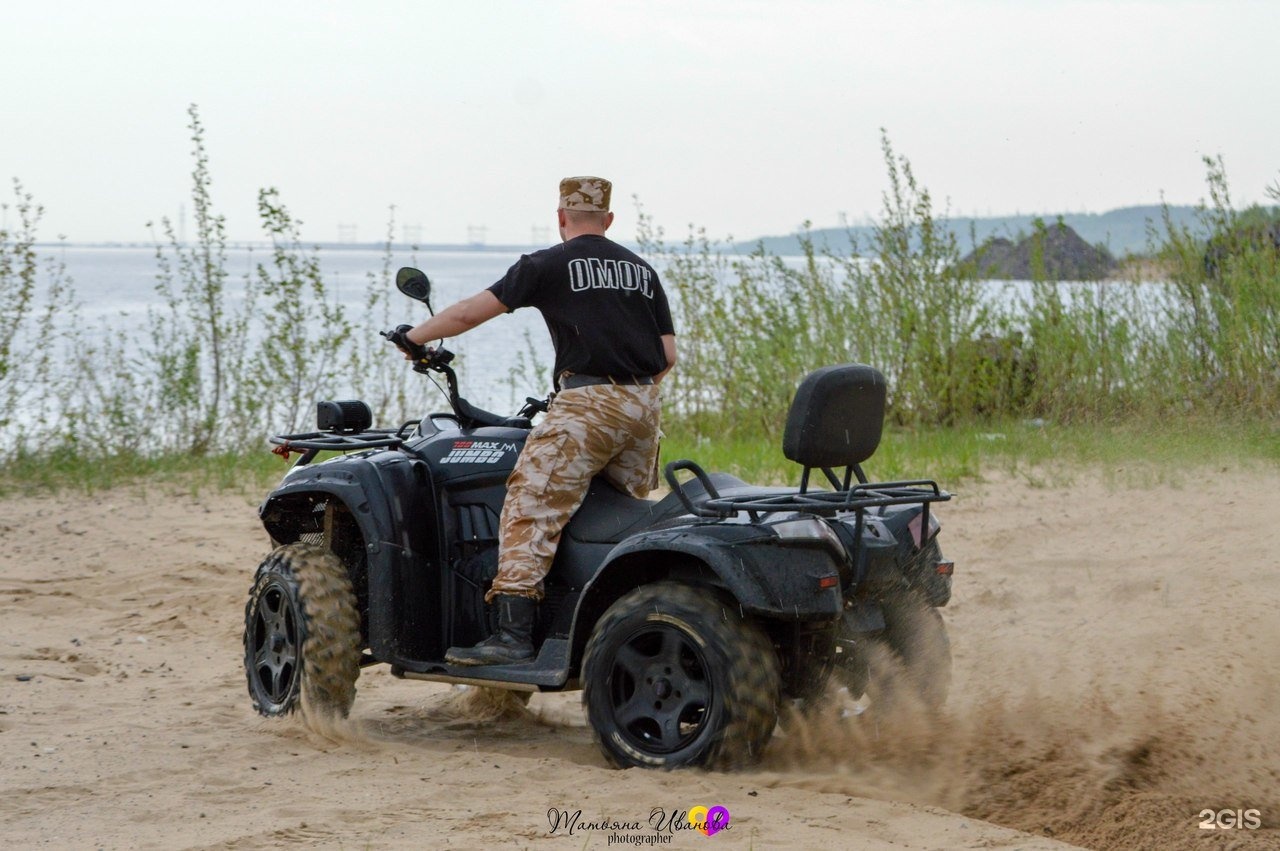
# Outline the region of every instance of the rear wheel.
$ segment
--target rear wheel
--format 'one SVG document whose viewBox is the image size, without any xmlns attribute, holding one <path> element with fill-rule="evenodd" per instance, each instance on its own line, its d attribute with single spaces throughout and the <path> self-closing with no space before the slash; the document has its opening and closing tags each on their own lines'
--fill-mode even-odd
<svg viewBox="0 0 1280 851">
<path fill-rule="evenodd" d="M 359 673 L 359 619 L 353 589 L 344 565 L 333 553 L 310 545 L 292 544 L 277 548 L 259 565 L 246 607 L 244 639 L 244 660 L 249 692 L 256 711 L 269 717 L 290 714 L 303 702 L 309 710 L 345 716 L 354 701 L 356 680 Z"/>
<path fill-rule="evenodd" d="M 906 699 L 932 710 L 942 707 L 948 697 L 952 675 L 952 663 L 949 638 L 941 614 L 915 592 L 881 600 L 885 628 L 875 636 L 857 635 L 849 641 L 835 672 L 834 680 L 846 688 L 849 696 L 855 700 L 865 694 L 880 711 L 897 700 Z"/>
<path fill-rule="evenodd" d="M 949 638 L 940 612 L 913 593 L 885 603 L 886 629 L 882 638 L 900 665 L 902 677 L 887 677 L 893 690 L 906 689 L 928 709 L 939 709 L 946 701 L 949 694 L 952 676 L 952 661 Z"/>
<path fill-rule="evenodd" d="M 586 650 L 583 666 L 583 702 L 598 743 L 613 765 L 667 768 L 696 765 L 725 770 L 758 760 L 776 725 L 780 684 L 779 664 L 771 642 L 759 627 L 742 619 L 736 606 L 725 605 L 713 591 L 665 581 L 636 589 L 616 601 L 599 621 Z"/>
</svg>

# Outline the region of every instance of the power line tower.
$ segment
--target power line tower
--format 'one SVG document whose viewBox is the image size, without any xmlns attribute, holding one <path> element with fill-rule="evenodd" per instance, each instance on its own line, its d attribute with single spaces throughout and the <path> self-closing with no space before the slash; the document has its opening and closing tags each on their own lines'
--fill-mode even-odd
<svg viewBox="0 0 1280 851">
<path fill-rule="evenodd" d="M 468 225 L 468 244 L 472 246 L 479 247 L 485 244 L 487 232 L 487 226 L 483 225 Z"/>
</svg>

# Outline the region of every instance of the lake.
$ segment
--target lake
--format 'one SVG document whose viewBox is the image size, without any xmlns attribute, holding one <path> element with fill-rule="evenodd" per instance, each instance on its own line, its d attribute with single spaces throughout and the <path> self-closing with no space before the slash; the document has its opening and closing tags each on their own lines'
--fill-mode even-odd
<svg viewBox="0 0 1280 851">
<path fill-rule="evenodd" d="M 163 306 L 155 290 L 159 268 L 154 247 L 43 246 L 40 252 L 63 263 L 80 301 L 83 324 L 96 333 L 109 333 L 114 327 L 137 326 L 148 309 Z M 526 395 L 544 395 L 549 388 L 530 387 L 515 394 L 508 383 L 509 370 L 516 364 L 516 352 L 526 349 L 526 332 L 539 362 L 550 365 L 553 355 L 545 325 L 536 310 L 520 310 L 492 321 L 447 344 L 450 349 L 465 356 L 462 391 L 473 403 L 500 412 L 513 412 Z M 433 283 L 433 305 L 439 309 L 481 290 L 499 279 L 519 257 L 518 250 L 392 251 L 390 265 L 392 279 L 397 267 L 411 265 L 425 270 Z M 373 336 L 384 328 L 361 318 L 370 277 L 380 278 L 387 255 L 382 249 L 346 248 L 318 251 L 325 282 L 357 325 Z M 227 249 L 228 292 L 233 295 L 258 265 L 271 263 L 270 247 Z M 428 317 L 424 305 L 394 293 L 392 326 L 401 322 L 415 324 Z M 393 347 L 387 343 L 387 357 L 400 358 Z"/>
<path fill-rule="evenodd" d="M 94 333 L 109 334 L 113 328 L 138 327 L 148 308 L 162 306 L 155 289 L 158 266 L 153 247 L 53 246 L 43 246 L 40 253 L 63 263 L 82 305 L 83 324 Z M 463 394 L 476 404 L 497 412 L 514 412 L 526 395 L 544 395 L 549 387 L 511 387 L 510 372 L 524 352 L 541 365 L 550 365 L 553 355 L 545 325 L 536 310 L 521 310 L 498 318 L 447 344 L 458 354 Z M 393 250 L 390 259 L 391 273 L 404 264 L 424 269 L 433 282 L 433 304 L 439 309 L 477 292 L 497 280 L 519 256 L 519 250 Z M 372 336 L 384 329 L 365 313 L 364 302 L 371 277 L 379 279 L 387 256 L 381 248 L 327 248 L 318 252 L 325 281 L 357 326 Z M 225 254 L 231 296 L 258 265 L 271 262 L 270 247 L 230 247 Z M 1008 308 L 1031 289 L 1028 282 L 988 281 L 984 286 L 988 298 Z M 394 293 L 390 325 L 402 322 L 414 324 L 427 317 L 424 306 Z M 1068 300 L 1081 285 L 1066 282 L 1061 285 Z M 784 263 L 804 264 L 803 257 L 784 258 Z M 399 355 L 388 345 L 387 357 L 398 359 Z M 333 387 L 333 397 L 341 397 L 345 390 Z"/>
</svg>

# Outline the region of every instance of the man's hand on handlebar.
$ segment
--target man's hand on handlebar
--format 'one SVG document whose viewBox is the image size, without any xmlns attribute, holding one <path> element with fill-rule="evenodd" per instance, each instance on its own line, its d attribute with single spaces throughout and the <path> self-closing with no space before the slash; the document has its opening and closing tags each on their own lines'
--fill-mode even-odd
<svg viewBox="0 0 1280 851">
<path fill-rule="evenodd" d="M 382 336 L 394 344 L 403 352 L 405 359 L 410 361 L 415 372 L 426 373 L 432 371 L 450 373 L 448 365 L 454 358 L 454 354 L 443 347 L 432 347 L 410 341 L 406 335 L 415 327 L 403 323 L 394 329 L 380 332 Z"/>
<path fill-rule="evenodd" d="M 390 331 L 386 331 L 381 334 L 398 347 L 404 354 L 406 359 L 417 362 L 427 359 L 432 352 L 432 349 L 411 341 L 407 337 L 408 332 L 412 330 L 413 326 L 406 324 L 402 324 Z"/>
</svg>

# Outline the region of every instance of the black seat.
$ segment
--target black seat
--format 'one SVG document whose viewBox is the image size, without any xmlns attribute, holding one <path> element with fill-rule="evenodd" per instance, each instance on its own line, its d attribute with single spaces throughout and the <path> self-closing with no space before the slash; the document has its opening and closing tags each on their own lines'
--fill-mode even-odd
<svg viewBox="0 0 1280 851">
<path fill-rule="evenodd" d="M 801 489 L 806 488 L 810 469 L 821 468 L 833 480 L 832 468 L 845 467 L 859 472 L 859 480 L 863 479 L 858 466 L 873 455 L 881 439 L 887 390 L 886 380 L 878 370 L 864 364 L 846 364 L 821 368 L 808 374 L 798 388 L 789 411 L 783 439 L 784 456 L 805 468 Z"/>
<path fill-rule="evenodd" d="M 657 501 L 635 498 L 616 490 L 604 476 L 597 476 L 591 483 L 585 500 L 565 528 L 565 534 L 574 540 L 585 543 L 617 543 L 637 532 L 685 513 L 685 509 L 677 496 L 672 493 Z M 724 473 L 711 473 L 710 477 L 714 487 L 722 493 L 750 487 L 739 478 Z M 685 492 L 695 503 L 707 500 L 707 494 L 698 481 L 692 481 L 685 485 Z"/>
</svg>

